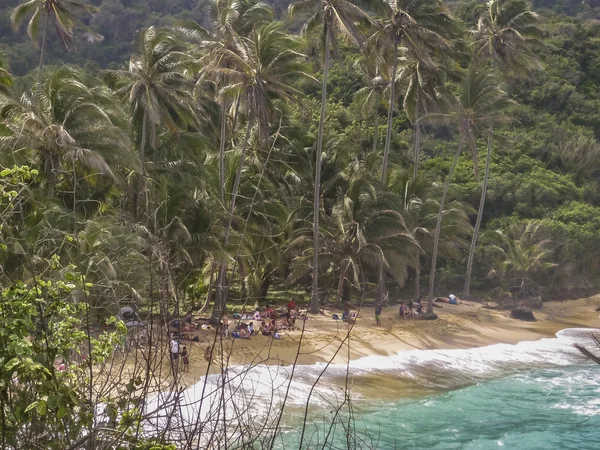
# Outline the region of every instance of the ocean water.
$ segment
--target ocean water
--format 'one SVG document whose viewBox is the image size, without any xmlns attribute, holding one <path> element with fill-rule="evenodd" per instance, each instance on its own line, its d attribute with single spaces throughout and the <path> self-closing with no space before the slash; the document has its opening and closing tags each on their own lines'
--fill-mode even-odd
<svg viewBox="0 0 600 450">
<path fill-rule="evenodd" d="M 503 344 L 467 350 L 419 351 L 401 353 L 382 366 L 363 360 L 360 365 L 397 373 L 378 380 L 379 390 L 394 398 L 371 400 L 364 397 L 357 399 L 351 415 L 346 411 L 332 428 L 331 412 L 305 428 L 302 448 L 341 448 L 362 448 L 401 449 L 581 449 L 600 449 L 600 367 L 582 357 L 572 344 L 581 343 L 593 349 L 590 329 L 568 329 L 558 333 L 556 338 L 510 345 Z M 299 448 L 301 429 L 290 428 L 278 441 L 278 448 Z M 408 399 L 401 390 L 408 387 Z"/>
<path fill-rule="evenodd" d="M 573 347 L 576 342 L 594 350 L 591 334 L 600 330 L 569 329 L 558 332 L 556 337 L 512 345 L 500 344 L 475 349 L 453 350 L 414 350 L 387 357 L 374 356 L 362 358 L 349 364 L 297 366 L 292 374 L 292 368 L 260 365 L 252 368 L 235 368 L 228 371 L 225 386 L 221 376 L 211 376 L 184 392 L 177 418 L 189 428 L 199 421 L 203 423 L 203 433 L 209 435 L 225 423 L 230 435 L 224 440 L 229 448 L 238 448 L 260 436 L 262 444 L 254 443 L 251 448 L 284 448 L 301 448 L 429 449 L 600 449 L 600 366 L 590 362 Z M 161 410 L 160 403 L 168 399 L 156 398 L 152 407 Z M 161 423 L 158 418 L 154 425 L 160 429 Z M 277 432 L 272 431 L 279 421 Z"/>
</svg>

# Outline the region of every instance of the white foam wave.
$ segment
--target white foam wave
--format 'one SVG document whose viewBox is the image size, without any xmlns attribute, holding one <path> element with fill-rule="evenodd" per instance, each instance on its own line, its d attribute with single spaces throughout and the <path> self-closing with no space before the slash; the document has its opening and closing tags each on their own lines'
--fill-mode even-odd
<svg viewBox="0 0 600 450">
<path fill-rule="evenodd" d="M 182 393 L 177 416 L 189 430 L 197 422 L 217 427 L 221 416 L 227 420 L 243 416 L 250 420 L 265 423 L 275 420 L 283 402 L 288 406 L 304 407 L 310 395 L 310 404 L 323 408 L 341 403 L 344 398 L 344 381 L 348 367 L 350 378 L 371 374 L 386 374 L 398 379 L 405 378 L 424 386 L 443 389 L 451 389 L 516 372 L 546 367 L 562 367 L 575 364 L 583 364 L 586 360 L 574 347 L 575 342 L 586 346 L 593 342 L 591 336 L 595 329 L 567 329 L 561 331 L 553 338 L 524 342 L 515 345 L 499 344 L 479 348 L 442 350 L 418 350 L 404 351 L 392 356 L 367 356 L 346 364 L 322 364 L 297 366 L 291 379 L 292 367 L 272 366 L 263 365 L 252 368 L 228 369 L 225 386 L 221 375 L 210 375 Z M 162 396 L 154 399 L 147 407 L 147 411 L 169 409 L 172 397 Z M 157 416 L 152 422 L 157 429 L 164 425 L 164 420 Z"/>
</svg>

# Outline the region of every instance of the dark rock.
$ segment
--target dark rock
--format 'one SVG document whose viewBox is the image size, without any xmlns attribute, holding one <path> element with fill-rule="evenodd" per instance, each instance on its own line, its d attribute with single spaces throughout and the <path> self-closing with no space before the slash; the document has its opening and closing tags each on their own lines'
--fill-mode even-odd
<svg viewBox="0 0 600 450">
<path fill-rule="evenodd" d="M 438 316 L 434 313 L 423 313 L 425 314 L 420 315 L 420 320 L 434 320 L 438 319 Z"/>
<path fill-rule="evenodd" d="M 446 301 L 442 298 L 436 298 L 434 301 L 434 302 L 439 303 L 443 303 Z"/>
<path fill-rule="evenodd" d="M 530 308 L 523 306 L 519 306 L 511 310 L 511 316 L 516 319 L 527 321 L 536 321 L 536 320 Z"/>
<path fill-rule="evenodd" d="M 595 312 L 596 311 L 600 311 L 600 307 L 596 308 Z"/>
</svg>

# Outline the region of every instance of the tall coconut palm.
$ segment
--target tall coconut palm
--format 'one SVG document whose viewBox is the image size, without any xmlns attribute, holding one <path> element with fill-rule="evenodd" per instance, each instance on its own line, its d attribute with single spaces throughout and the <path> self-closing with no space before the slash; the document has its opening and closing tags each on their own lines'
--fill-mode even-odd
<svg viewBox="0 0 600 450">
<path fill-rule="evenodd" d="M 408 57 L 400 70 L 397 77 L 401 84 L 405 86 L 403 94 L 403 107 L 404 111 L 413 125 L 413 147 L 414 153 L 413 176 L 417 178 L 420 158 L 421 136 L 421 128 L 422 124 L 420 118 L 429 114 L 440 110 L 440 106 L 449 98 L 441 88 L 444 84 L 450 63 L 450 57 L 444 58 L 446 65 L 443 69 L 438 66 L 431 66 L 418 59 Z"/>
<path fill-rule="evenodd" d="M 497 229 L 494 234 L 498 241 L 498 244 L 487 247 L 490 258 L 494 263 L 488 275 L 489 278 L 499 278 L 503 280 L 506 288 L 517 297 L 536 296 L 540 295 L 540 280 L 548 271 L 558 266 L 553 260 L 553 250 L 551 240 L 545 237 L 539 222 L 532 221 L 525 226 L 514 225 L 506 232 Z"/>
<path fill-rule="evenodd" d="M 472 67 L 466 75 L 464 80 L 461 84 L 460 91 L 450 114 L 433 114 L 426 117 L 433 118 L 444 118 L 452 120 L 458 126 L 459 136 L 459 143 L 446 179 L 438 214 L 432 254 L 431 271 L 429 287 L 428 312 L 433 313 L 433 305 L 436 268 L 441 228 L 445 203 L 453 173 L 465 144 L 470 151 L 473 159 L 474 169 L 477 177 L 478 157 L 476 145 L 477 134 L 488 130 L 490 124 L 506 123 L 507 118 L 499 112 L 509 101 L 503 91 L 499 88 L 492 75 L 487 74 Z"/>
<path fill-rule="evenodd" d="M 223 46 L 213 48 L 216 64 L 207 66 L 206 71 L 227 76 L 228 84 L 224 89 L 237 90 L 236 94 L 245 100 L 247 114 L 247 123 L 245 135 L 242 142 L 235 180 L 231 192 L 228 210 L 229 217 L 224 229 L 224 246 L 227 246 L 234 212 L 251 133 L 254 126 L 258 127 L 258 141 L 262 148 L 267 143 L 273 110 L 272 103 L 274 99 L 293 101 L 303 94 L 292 86 L 294 80 L 308 76 L 303 60 L 304 56 L 298 52 L 299 43 L 296 39 L 284 32 L 282 24 L 274 22 L 253 29 L 247 37 L 241 37 L 234 51 Z M 221 292 L 215 305 L 215 317 L 220 317 L 220 311 L 224 305 L 223 288 L 227 266 L 224 260 L 219 270 L 217 285 Z"/>
<path fill-rule="evenodd" d="M 178 30 L 184 33 L 184 36 L 198 46 L 199 54 L 203 65 L 222 66 L 226 69 L 227 60 L 223 58 L 224 54 L 223 49 L 235 52 L 240 39 L 250 33 L 253 28 L 273 21 L 273 11 L 267 4 L 254 0 L 211 0 L 210 5 L 211 28 L 209 31 L 195 22 L 185 23 Z M 232 99 L 226 94 L 232 94 L 232 90 L 228 89 L 228 76 L 220 73 L 215 82 L 220 92 L 221 120 L 220 126 L 219 153 L 220 195 L 221 203 L 225 205 L 225 152 L 228 130 L 228 117 Z M 235 105 L 229 133 L 233 135 L 237 120 L 241 98 L 238 96 L 234 104 Z M 206 77 L 200 75 L 196 88 L 201 90 Z"/>
<path fill-rule="evenodd" d="M 356 61 L 354 65 L 360 72 L 366 84 L 366 86 L 357 91 L 354 96 L 355 101 L 359 104 L 365 117 L 373 115 L 373 127 L 374 127 L 372 151 L 376 154 L 378 140 L 379 118 L 379 114 L 378 110 L 382 102 L 384 94 L 389 87 L 389 82 L 382 71 L 380 62 L 376 59 L 364 57 Z"/>
<path fill-rule="evenodd" d="M 106 159 L 123 162 L 128 160 L 127 139 L 110 117 L 110 108 L 111 96 L 105 88 L 86 84 L 84 75 L 81 71 L 64 65 L 52 73 L 39 87 L 37 95 L 39 101 L 34 103 L 31 95 L 23 95 L 19 101 L 6 104 L 1 112 L 7 126 L 11 132 L 10 135 L 0 137 L 0 144 L 5 144 L 7 148 L 32 150 L 34 157 L 38 159 L 41 170 L 45 177 L 48 197 L 54 197 L 58 177 L 65 163 L 70 170 L 74 164 L 94 178 L 100 176 L 115 180 L 115 175 Z"/>
<path fill-rule="evenodd" d="M 191 58 L 183 52 L 185 48 L 183 43 L 168 31 L 151 27 L 139 33 L 137 40 L 137 54 L 131 57 L 128 70 L 111 71 L 107 75 L 107 80 L 110 86 L 116 89 L 117 94 L 130 106 L 133 134 L 139 150 L 139 165 L 141 173 L 137 180 L 137 191 L 134 197 L 134 214 L 138 216 L 140 193 L 147 195 L 145 185 L 146 150 L 155 148 L 159 128 L 164 127 L 172 133 L 187 128 L 188 124 L 195 123 L 194 103 L 190 94 L 192 85 L 191 79 L 187 76 Z"/>
<path fill-rule="evenodd" d="M 430 54 L 439 50 L 447 50 L 452 46 L 446 37 L 450 28 L 452 21 L 441 0 L 426 0 L 418 2 L 411 0 L 397 0 L 389 4 L 386 4 L 385 17 L 381 24 L 379 32 L 374 35 L 374 40 L 379 41 L 378 46 L 383 42 L 391 52 L 390 101 L 388 110 L 386 139 L 381 174 L 382 182 L 386 177 L 391 141 L 393 113 L 396 107 L 396 86 L 400 46 L 405 47 L 409 55 L 426 65 L 435 66 Z"/>
<path fill-rule="evenodd" d="M 290 5 L 288 10 L 291 21 L 299 14 L 312 14 L 303 27 L 303 33 L 308 36 L 313 36 L 319 28 L 319 41 L 324 61 L 321 97 L 321 107 L 318 132 L 316 144 L 316 161 L 315 165 L 313 213 L 313 252 L 312 275 L 312 295 L 310 308 L 313 313 L 318 313 L 319 289 L 318 280 L 319 248 L 319 228 L 321 173 L 325 111 L 327 99 L 327 84 L 332 47 L 336 47 L 338 35 L 349 38 L 362 48 L 366 40 L 358 25 L 359 23 L 372 24 L 373 22 L 369 14 L 360 8 L 354 0 L 300 0 Z M 370 0 L 369 4 L 379 4 L 379 0 Z"/>
<path fill-rule="evenodd" d="M 476 59 L 492 58 L 494 73 L 496 75 L 498 63 L 519 75 L 525 75 L 541 67 L 538 60 L 531 52 L 532 48 L 542 34 L 537 14 L 529 10 L 527 2 L 520 0 L 490 0 L 488 4 L 488 10 L 478 21 L 477 29 L 472 32 L 475 36 L 474 46 Z M 463 292 L 465 298 L 470 297 L 473 262 L 482 219 L 487 192 L 491 159 L 493 129 L 494 125 L 490 123 L 484 177 L 482 185 L 480 201 L 473 235 L 469 252 Z"/>
<path fill-rule="evenodd" d="M 40 39 L 40 22 L 43 22 L 42 28 L 40 56 L 38 71 L 37 82 L 40 83 L 44 60 L 47 36 L 48 26 L 51 21 L 54 24 L 56 32 L 66 48 L 70 50 L 74 48 L 73 39 L 73 31 L 76 26 L 82 27 L 89 33 L 95 36 L 100 37 L 83 24 L 77 15 L 84 13 L 90 13 L 97 9 L 88 4 L 75 0 L 29 0 L 14 8 L 11 15 L 11 20 L 14 28 L 18 29 L 26 18 L 30 18 L 28 23 L 27 30 L 29 37 L 37 46 Z"/>
<path fill-rule="evenodd" d="M 426 254 L 431 254 L 433 246 L 439 208 L 439 194 L 443 187 L 436 183 L 429 177 L 421 175 L 416 177 L 407 170 L 396 168 L 392 168 L 388 177 L 387 189 L 397 197 L 394 202 L 404 219 L 409 232 Z M 442 222 L 438 247 L 438 254 L 443 257 L 456 258 L 461 257 L 461 250 L 467 247 L 472 228 L 469 219 L 469 214 L 474 212 L 470 205 L 457 199 L 460 195 L 458 185 L 454 190 L 452 185 L 448 194 L 451 200 L 446 202 L 443 213 L 444 220 Z M 411 264 L 414 272 L 415 298 L 421 298 L 420 284 L 421 264 L 421 257 L 417 256 Z"/>
</svg>

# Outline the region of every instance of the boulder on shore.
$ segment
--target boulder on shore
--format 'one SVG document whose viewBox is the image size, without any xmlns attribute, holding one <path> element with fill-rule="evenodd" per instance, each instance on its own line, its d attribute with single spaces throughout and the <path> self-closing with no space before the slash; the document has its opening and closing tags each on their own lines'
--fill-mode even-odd
<svg viewBox="0 0 600 450">
<path fill-rule="evenodd" d="M 525 321 L 536 321 L 536 320 L 531 309 L 527 307 L 523 306 L 519 306 L 511 310 L 511 317 L 517 319 Z"/>
<path fill-rule="evenodd" d="M 434 313 L 424 313 L 418 317 L 420 317 L 420 320 L 434 320 L 438 319 L 438 316 Z"/>
</svg>

